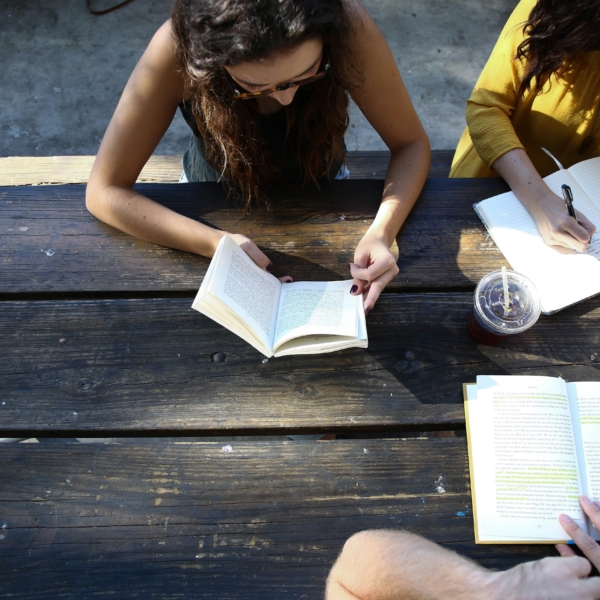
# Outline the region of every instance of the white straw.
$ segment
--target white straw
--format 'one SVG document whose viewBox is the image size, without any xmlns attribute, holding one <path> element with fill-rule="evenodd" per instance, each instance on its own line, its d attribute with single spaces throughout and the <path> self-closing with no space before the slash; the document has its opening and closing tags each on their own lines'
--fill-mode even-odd
<svg viewBox="0 0 600 600">
<path fill-rule="evenodd" d="M 503 266 L 502 269 L 502 277 L 504 292 L 504 309 L 507 310 L 509 309 L 509 295 L 507 275 L 507 271 L 505 266 Z"/>
</svg>

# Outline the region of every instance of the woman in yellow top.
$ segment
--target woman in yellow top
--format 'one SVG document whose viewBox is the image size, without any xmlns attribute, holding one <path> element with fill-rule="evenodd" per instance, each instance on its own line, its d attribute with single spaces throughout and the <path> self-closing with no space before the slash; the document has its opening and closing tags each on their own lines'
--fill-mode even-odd
<svg viewBox="0 0 600 600">
<path fill-rule="evenodd" d="M 532 216 L 546 243 L 584 251 L 596 228 L 583 214 L 578 213 L 578 222 L 568 216 L 564 200 L 551 192 L 542 178 L 557 169 L 555 163 L 541 148 L 546 148 L 567 168 L 575 163 L 600 155 L 600 122 L 598 115 L 600 100 L 600 0 L 559 1 L 555 0 L 521 0 L 506 24 L 467 104 L 467 128 L 460 139 L 452 164 L 450 177 L 479 177 L 502 176 Z"/>
</svg>

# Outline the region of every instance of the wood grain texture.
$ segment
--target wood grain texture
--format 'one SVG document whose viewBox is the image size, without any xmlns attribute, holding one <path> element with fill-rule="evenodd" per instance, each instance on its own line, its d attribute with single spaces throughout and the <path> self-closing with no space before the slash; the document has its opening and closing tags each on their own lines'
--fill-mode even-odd
<svg viewBox="0 0 600 600">
<path fill-rule="evenodd" d="M 96 156 L 53 156 L 51 157 L 0 157 L 0 186 L 83 184 L 87 183 Z M 387 171 L 390 155 L 389 151 L 357 151 L 347 153 L 346 162 L 352 179 L 384 179 Z M 182 170 L 182 155 L 152 155 L 138 177 L 138 183 L 178 183 Z M 429 177 L 447 177 L 449 172 L 454 150 L 433 150 L 431 167 Z"/>
<path fill-rule="evenodd" d="M 265 362 L 263 356 L 238 337 L 190 308 L 191 298 L 85 301 L 0 302 L 0 437 L 59 435 L 71 437 L 111 435 L 201 435 L 260 434 L 447 429 L 464 427 L 462 384 L 481 374 L 533 374 L 563 377 L 570 382 L 600 379 L 600 297 L 542 319 L 533 329 L 493 347 L 478 345 L 468 336 L 466 324 L 472 301 L 471 293 L 384 295 L 368 318 L 369 347 L 322 355 L 272 358 Z M 212 362 L 215 352 L 225 354 L 224 362 Z"/>
<path fill-rule="evenodd" d="M 0 157 L 0 186 L 86 184 L 96 157 L 89 155 L 79 155 L 77 156 L 26 157 Z M 182 155 L 156 155 L 150 157 L 139 177 L 137 182 L 158 183 L 178 183 L 182 170 Z"/>
<path fill-rule="evenodd" d="M 1 595 L 21 600 L 55 598 L 81 600 L 94 597 L 168 599 L 321 599 L 327 574 L 344 543 L 353 533 L 370 528 L 400 528 L 422 535 L 471 557 L 490 568 L 506 568 L 523 561 L 556 554 L 553 546 L 478 546 L 474 545 L 466 443 L 464 439 L 354 440 L 329 442 L 233 443 L 230 453 L 215 443 L 148 445 L 114 444 L 81 444 L 53 445 L 51 452 L 36 444 L 15 444 L 2 447 L 0 521 L 6 524 L 0 541 Z M 441 475 L 445 493 L 435 491 Z"/>
<path fill-rule="evenodd" d="M 0 294 L 124 292 L 196 292 L 210 261 L 205 258 L 143 242 L 97 221 L 85 208 L 83 186 L 30 187 L 0 188 Z M 141 185 L 137 189 L 176 211 L 226 231 L 245 233 L 254 239 L 270 257 L 278 275 L 291 275 L 297 280 L 332 280 L 348 278 L 347 263 L 353 260 L 354 249 L 373 220 L 379 205 L 383 184 L 379 181 L 336 181 L 331 188 L 304 192 L 282 191 L 272 194 L 272 211 L 257 208 L 247 216 L 227 198 L 219 184 Z M 506 190 L 505 184 L 498 180 L 467 180 L 431 179 L 427 183 L 420 199 L 398 236 L 400 274 L 389 284 L 387 290 L 472 288 L 482 275 L 506 263 L 472 209 L 472 203 Z"/>
</svg>

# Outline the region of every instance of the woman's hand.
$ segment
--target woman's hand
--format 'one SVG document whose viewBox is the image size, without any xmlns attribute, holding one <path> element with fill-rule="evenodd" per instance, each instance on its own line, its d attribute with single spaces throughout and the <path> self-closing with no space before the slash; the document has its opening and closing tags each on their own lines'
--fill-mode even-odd
<svg viewBox="0 0 600 600">
<path fill-rule="evenodd" d="M 530 212 L 539 231 L 547 244 L 551 246 L 557 246 L 569 248 L 581 252 L 585 250 L 596 229 L 595 225 L 588 220 L 582 213 L 576 210 L 577 220 L 573 219 L 567 212 L 565 201 L 548 189 L 548 193 L 531 207 Z"/>
<path fill-rule="evenodd" d="M 565 514 L 560 514 L 559 521 L 566 532 L 573 540 L 593 565 L 600 570 L 600 547 L 597 542 L 588 535 L 579 527 L 575 521 Z M 580 503 L 583 510 L 597 529 L 600 530 L 600 501 L 593 502 L 585 495 L 580 497 Z M 555 546 L 562 557 L 567 557 L 576 556 L 575 550 L 564 544 L 560 544 Z"/>
<path fill-rule="evenodd" d="M 274 268 L 272 263 L 269 259 L 250 238 L 241 234 L 229 234 L 232 238 L 246 253 L 258 266 L 272 274 L 273 274 Z M 278 277 L 282 283 L 290 283 L 294 280 L 289 276 Z"/>
<path fill-rule="evenodd" d="M 533 218 L 540 233 L 547 244 L 551 246 L 558 246 L 581 252 L 585 250 L 596 228 L 583 214 L 577 211 L 577 221 L 569 216 L 564 200 L 552 192 L 538 173 L 525 151 L 521 149 L 515 149 L 506 153 L 494 162 L 492 166 L 507 182 L 517 197 Z"/>
<path fill-rule="evenodd" d="M 350 263 L 349 266 L 354 282 L 351 293 L 355 295 L 364 294 L 364 301 L 365 313 L 368 314 L 373 307 L 383 289 L 399 271 L 396 261 L 385 240 L 373 233 L 367 232 L 358 245 L 354 254 L 354 263 Z"/>
</svg>

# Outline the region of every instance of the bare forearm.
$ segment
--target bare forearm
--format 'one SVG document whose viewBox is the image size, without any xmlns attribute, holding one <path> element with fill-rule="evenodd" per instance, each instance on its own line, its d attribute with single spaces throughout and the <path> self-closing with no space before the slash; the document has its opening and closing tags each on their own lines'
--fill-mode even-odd
<svg viewBox="0 0 600 600">
<path fill-rule="evenodd" d="M 97 218 L 114 227 L 138 238 L 164 246 L 205 256 L 212 257 L 223 233 L 173 211 L 126 187 L 112 186 L 102 188 L 88 187 L 86 198 L 87 207 Z"/>
<path fill-rule="evenodd" d="M 369 230 L 370 231 L 385 239 L 389 248 L 393 243 L 397 234 L 414 205 L 426 180 L 429 168 L 431 155 L 428 141 L 426 138 L 392 153 L 386 177 L 381 205 L 376 217 Z"/>
<path fill-rule="evenodd" d="M 525 151 L 521 149 L 515 149 L 506 153 L 493 163 L 492 167 L 502 176 L 525 207 L 532 215 L 537 214 L 544 199 L 551 192 L 546 184 L 535 168 Z"/>
<path fill-rule="evenodd" d="M 400 531 L 370 531 L 358 534 L 348 541 L 327 582 L 326 600 L 343 600 L 354 598 L 361 600 L 462 600 L 492 600 L 490 589 L 494 575 L 469 561 L 422 538 Z"/>
</svg>

